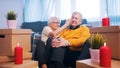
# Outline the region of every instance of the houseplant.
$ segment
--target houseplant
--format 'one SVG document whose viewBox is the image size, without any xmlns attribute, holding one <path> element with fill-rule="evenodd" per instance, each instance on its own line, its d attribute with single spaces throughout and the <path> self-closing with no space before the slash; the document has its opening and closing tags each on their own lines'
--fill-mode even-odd
<svg viewBox="0 0 120 68">
<path fill-rule="evenodd" d="M 102 45 L 103 45 L 105 40 L 104 39 L 103 35 L 101 34 L 92 34 L 90 40 L 90 45 L 91 49 L 90 47 L 91 60 L 93 62 L 99 62 L 99 50 Z"/>
<path fill-rule="evenodd" d="M 12 10 L 10 10 L 7 14 L 7 22 L 8 28 L 16 28 L 16 15 L 14 11 Z"/>
</svg>

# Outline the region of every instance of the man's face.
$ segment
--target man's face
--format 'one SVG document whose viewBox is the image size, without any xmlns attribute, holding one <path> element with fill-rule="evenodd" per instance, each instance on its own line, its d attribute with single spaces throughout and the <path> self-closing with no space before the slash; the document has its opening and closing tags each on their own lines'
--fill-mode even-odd
<svg viewBox="0 0 120 68">
<path fill-rule="evenodd" d="M 60 21 L 57 19 L 53 19 L 51 25 L 50 23 L 50 27 L 54 30 L 55 30 L 60 27 Z"/>
<path fill-rule="evenodd" d="M 72 14 L 71 21 L 72 19 L 71 26 L 74 28 L 81 24 L 82 22 L 82 17 L 78 14 Z"/>
</svg>

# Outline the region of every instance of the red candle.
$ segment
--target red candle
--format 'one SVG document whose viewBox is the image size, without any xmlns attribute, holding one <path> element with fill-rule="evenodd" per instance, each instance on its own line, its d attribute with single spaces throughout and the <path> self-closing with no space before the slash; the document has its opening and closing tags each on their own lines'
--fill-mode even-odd
<svg viewBox="0 0 120 68">
<path fill-rule="evenodd" d="M 110 18 L 106 17 L 107 18 L 102 18 L 102 26 L 110 26 Z"/>
<path fill-rule="evenodd" d="M 100 48 L 100 66 L 105 67 L 111 67 L 111 50 L 109 46 L 106 46 L 106 43 L 103 44 L 105 45 Z"/>
<path fill-rule="evenodd" d="M 15 48 L 15 54 L 14 52 L 15 56 L 15 64 L 22 64 L 23 60 L 22 58 L 23 58 L 22 54 L 23 55 L 22 51 L 23 53 L 22 48 L 19 44 L 19 42 Z"/>
</svg>

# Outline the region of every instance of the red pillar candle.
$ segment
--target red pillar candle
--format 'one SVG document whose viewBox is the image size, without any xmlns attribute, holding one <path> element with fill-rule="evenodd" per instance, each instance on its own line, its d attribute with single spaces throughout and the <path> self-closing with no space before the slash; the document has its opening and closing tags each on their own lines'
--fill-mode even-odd
<svg viewBox="0 0 120 68">
<path fill-rule="evenodd" d="M 110 18 L 106 17 L 107 18 L 102 18 L 102 26 L 110 26 Z"/>
<path fill-rule="evenodd" d="M 106 43 L 103 44 L 105 45 L 100 48 L 100 66 L 105 67 L 111 67 L 111 50 L 109 46 L 106 46 Z"/>
<path fill-rule="evenodd" d="M 22 54 L 23 50 L 22 48 L 19 44 L 19 42 L 15 48 L 15 54 L 14 52 L 15 56 L 15 64 L 22 64 L 23 62 L 23 52 Z"/>
</svg>

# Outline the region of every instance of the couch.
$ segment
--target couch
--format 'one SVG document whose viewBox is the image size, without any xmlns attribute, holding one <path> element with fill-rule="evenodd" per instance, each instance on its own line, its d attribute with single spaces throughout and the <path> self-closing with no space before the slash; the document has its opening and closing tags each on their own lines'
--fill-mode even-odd
<svg viewBox="0 0 120 68">
<path fill-rule="evenodd" d="M 22 23 L 22 24 L 21 28 L 24 29 L 30 29 L 34 32 L 31 34 L 31 51 L 34 53 L 36 45 L 35 39 L 40 39 L 42 31 L 45 26 L 47 26 L 47 21 L 37 21 L 33 22 L 26 22 Z M 87 19 L 83 19 L 82 22 L 82 24 L 87 24 Z M 65 25 L 63 24 L 67 21 L 65 20 L 61 20 L 61 22 L 60 26 Z M 34 60 L 34 57 L 33 58 Z"/>
<path fill-rule="evenodd" d="M 24 22 L 24 23 L 23 22 L 21 27 L 22 29 L 31 29 L 34 32 L 31 34 L 31 46 L 33 45 L 33 42 L 34 40 L 33 40 L 34 38 L 40 38 L 41 36 L 42 31 L 45 26 L 47 26 L 47 21 Z M 84 18 L 82 21 L 82 24 L 87 24 L 87 19 Z M 61 20 L 61 23 L 60 26 L 64 25 L 65 22 L 66 22 L 66 20 Z M 32 48 L 32 47 L 31 47 Z M 31 50 L 32 50 L 32 49 Z"/>
<path fill-rule="evenodd" d="M 31 51 L 33 47 L 32 47 L 34 39 L 42 37 L 41 36 L 41 34 L 44 27 L 47 26 L 47 21 L 37 21 L 33 22 L 23 22 L 21 28 L 22 29 L 30 29 L 34 32 L 31 34 Z M 82 24 L 87 24 L 87 19 L 84 18 L 82 21 Z M 61 22 L 60 26 L 65 25 L 63 24 L 67 21 L 65 20 L 61 20 Z"/>
<path fill-rule="evenodd" d="M 45 26 L 47 26 L 47 21 L 36 21 L 34 22 L 26 22 L 22 23 L 22 24 L 21 28 L 24 29 L 31 29 L 33 32 L 41 34 L 44 27 Z M 67 21 L 65 20 L 61 20 L 61 22 L 60 26 L 65 25 L 63 24 Z M 83 24 L 87 24 L 87 19 L 83 19 L 82 25 Z"/>
</svg>

